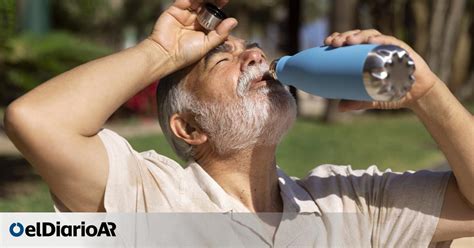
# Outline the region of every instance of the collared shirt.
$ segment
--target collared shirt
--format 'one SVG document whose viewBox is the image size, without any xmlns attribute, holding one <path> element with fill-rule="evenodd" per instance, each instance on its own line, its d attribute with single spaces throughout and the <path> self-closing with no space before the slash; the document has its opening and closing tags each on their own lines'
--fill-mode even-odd
<svg viewBox="0 0 474 248">
<path fill-rule="evenodd" d="M 427 171 L 396 173 L 389 170 L 381 172 L 374 165 L 365 170 L 354 170 L 349 166 L 321 165 L 310 171 L 305 178 L 301 179 L 288 176 L 279 168 L 277 169 L 279 185 L 284 208 L 279 225 L 274 236 L 266 232 L 260 218 L 251 212 L 239 201 L 231 196 L 209 175 L 195 162 L 191 162 L 184 168 L 175 161 L 152 151 L 136 152 L 126 140 L 110 130 L 104 129 L 99 135 L 107 151 L 109 162 L 109 174 L 104 199 L 104 205 L 107 212 L 116 213 L 124 212 L 173 213 L 216 213 L 216 216 L 227 215 L 231 220 L 232 232 L 222 232 L 229 242 L 228 246 L 284 247 L 288 246 L 349 247 L 427 247 L 430 243 L 436 227 L 444 198 L 444 194 L 450 173 L 432 172 Z M 207 241 L 202 244 L 213 244 L 208 238 L 204 238 L 206 233 L 212 233 L 212 224 L 203 229 L 195 230 L 189 234 Z M 68 210 L 55 198 L 57 212 Z"/>
</svg>

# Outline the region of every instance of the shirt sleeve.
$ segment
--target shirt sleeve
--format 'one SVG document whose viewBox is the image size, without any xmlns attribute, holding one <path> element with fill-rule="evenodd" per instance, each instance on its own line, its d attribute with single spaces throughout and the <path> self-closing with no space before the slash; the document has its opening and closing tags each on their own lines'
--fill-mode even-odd
<svg viewBox="0 0 474 248">
<path fill-rule="evenodd" d="M 143 169 L 140 160 L 141 160 L 140 156 L 125 139 L 109 129 L 103 129 L 98 134 L 102 141 L 106 149 L 108 158 L 109 170 L 104 199 L 104 206 L 107 212 L 119 212 L 123 211 L 128 212 L 134 212 L 138 210 L 137 202 L 143 184 L 142 175 Z"/>
<path fill-rule="evenodd" d="M 107 212 L 134 212 L 138 210 L 139 193 L 142 185 L 142 173 L 143 169 L 140 162 L 141 158 L 141 154 L 137 153 L 125 139 L 116 133 L 108 129 L 102 129 L 98 134 L 106 150 L 108 159 L 108 174 L 104 198 L 104 207 Z M 54 204 L 54 208 L 56 212 L 71 212 L 55 195 L 51 193 Z"/>
<path fill-rule="evenodd" d="M 426 170 L 416 171 L 409 171 L 402 173 L 395 173 L 388 170 L 382 173 L 374 166 L 367 171 L 368 175 L 373 175 L 369 182 L 362 181 L 361 189 L 366 190 L 365 195 L 370 197 L 368 200 L 368 204 L 375 207 L 368 208 L 370 216 L 373 216 L 372 220 L 373 228 L 373 242 L 378 243 L 380 247 L 395 247 L 401 244 L 406 244 L 412 246 L 420 246 L 427 247 L 436 245 L 430 243 L 436 229 L 444 200 L 445 191 L 448 183 L 451 172 L 434 172 Z M 360 174 L 360 172 L 355 172 L 355 174 Z"/>
<path fill-rule="evenodd" d="M 444 199 L 444 194 L 452 172 L 434 172 L 425 170 L 400 173 L 393 172 L 389 169 L 382 172 L 374 165 L 365 170 L 354 170 L 349 166 L 343 166 L 323 165 L 313 171 L 311 175 L 318 175 L 312 179 L 313 187 L 318 187 L 320 191 L 317 196 L 320 205 L 330 206 L 326 211 L 352 212 L 362 213 L 369 224 L 363 227 L 370 228 L 370 242 L 373 247 L 435 247 L 436 244 L 430 244 L 437 225 Z"/>
</svg>

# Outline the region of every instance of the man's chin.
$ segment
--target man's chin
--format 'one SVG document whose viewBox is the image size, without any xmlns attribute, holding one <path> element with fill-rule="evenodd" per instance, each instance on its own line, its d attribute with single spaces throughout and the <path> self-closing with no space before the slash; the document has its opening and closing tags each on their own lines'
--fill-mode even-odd
<svg viewBox="0 0 474 248">
<path fill-rule="evenodd" d="M 294 99 L 290 93 L 285 87 L 280 84 L 282 88 L 273 88 L 267 96 L 269 101 L 270 108 L 268 118 L 258 143 L 268 145 L 278 145 L 282 138 L 292 126 L 296 119 L 297 110 L 296 103 Z"/>
<path fill-rule="evenodd" d="M 272 97 L 272 95 L 279 95 L 283 94 L 288 93 L 288 90 L 279 81 L 273 80 L 267 80 L 269 81 L 264 81 L 265 83 L 254 89 L 254 95 L 267 97 L 268 98 Z"/>
</svg>

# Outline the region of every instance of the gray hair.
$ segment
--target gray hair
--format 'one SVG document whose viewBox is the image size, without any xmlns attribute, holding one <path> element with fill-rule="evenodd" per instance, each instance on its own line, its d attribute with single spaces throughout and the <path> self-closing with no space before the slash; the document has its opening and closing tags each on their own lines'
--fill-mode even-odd
<svg viewBox="0 0 474 248">
<path fill-rule="evenodd" d="M 192 103 L 194 100 L 190 93 L 185 89 L 183 84 L 185 77 L 189 71 L 189 67 L 173 73 L 161 79 L 158 85 L 156 94 L 157 100 L 158 118 L 163 134 L 174 151 L 181 159 L 188 161 L 192 159 L 194 155 L 192 146 L 176 136 L 172 131 L 170 125 L 170 119 L 173 114 L 190 111 Z"/>
</svg>

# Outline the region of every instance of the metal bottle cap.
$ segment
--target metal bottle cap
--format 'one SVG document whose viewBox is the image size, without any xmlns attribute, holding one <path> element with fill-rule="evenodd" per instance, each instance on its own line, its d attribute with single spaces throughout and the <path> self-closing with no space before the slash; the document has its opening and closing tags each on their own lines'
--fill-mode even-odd
<svg viewBox="0 0 474 248">
<path fill-rule="evenodd" d="M 395 101 L 401 99 L 411 88 L 415 80 L 413 74 L 415 70 L 415 63 L 405 50 L 397 46 L 391 45 L 380 45 L 375 48 L 369 53 L 364 65 L 363 74 L 364 84 L 368 94 L 376 101 Z"/>
<path fill-rule="evenodd" d="M 276 67 L 280 59 L 276 59 L 272 61 L 269 67 L 268 75 L 272 77 L 274 80 L 278 80 L 278 78 L 276 72 Z"/>
<path fill-rule="evenodd" d="M 197 19 L 201 26 L 210 31 L 215 29 L 223 20 L 227 18 L 226 14 L 222 11 L 216 6 L 210 3 L 206 3 L 199 13 L 197 17 Z"/>
</svg>

